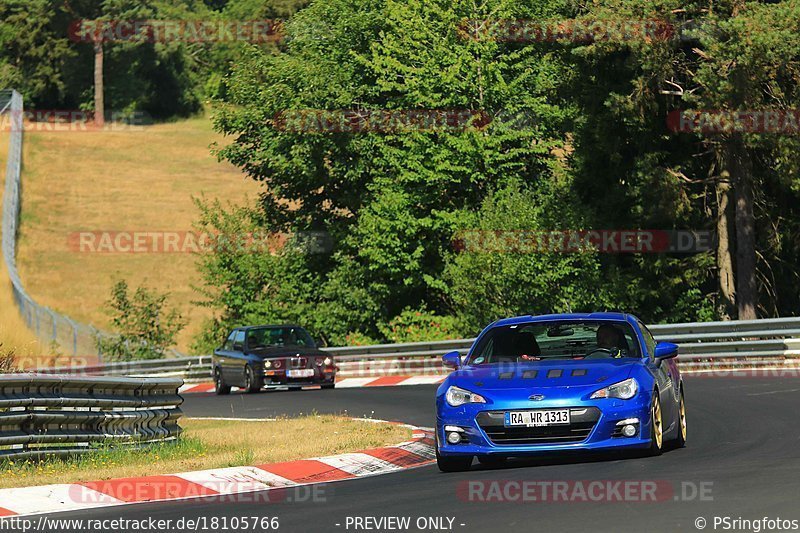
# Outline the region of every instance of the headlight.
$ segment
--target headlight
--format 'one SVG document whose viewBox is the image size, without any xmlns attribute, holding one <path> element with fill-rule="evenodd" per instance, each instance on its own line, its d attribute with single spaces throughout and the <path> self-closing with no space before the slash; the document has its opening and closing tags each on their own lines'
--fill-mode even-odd
<svg viewBox="0 0 800 533">
<path fill-rule="evenodd" d="M 610 398 L 629 399 L 635 396 L 638 391 L 638 383 L 634 378 L 630 378 L 623 381 L 619 382 L 597 391 L 591 395 L 591 399 L 606 398 Z"/>
<path fill-rule="evenodd" d="M 330 366 L 333 364 L 333 360 L 329 357 L 326 357 L 323 362 L 324 365 L 326 366 Z"/>
<path fill-rule="evenodd" d="M 268 369 L 272 367 L 272 362 L 269 360 L 265 360 L 264 363 L 264 367 Z"/>
<path fill-rule="evenodd" d="M 486 403 L 485 398 L 480 395 L 455 386 L 450 386 L 446 393 L 446 400 L 449 405 L 456 407 L 468 403 Z"/>
</svg>

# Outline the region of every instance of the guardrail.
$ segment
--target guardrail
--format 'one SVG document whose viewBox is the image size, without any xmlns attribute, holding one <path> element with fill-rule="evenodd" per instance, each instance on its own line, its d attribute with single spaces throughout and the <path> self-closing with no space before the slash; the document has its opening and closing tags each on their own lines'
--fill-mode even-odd
<svg viewBox="0 0 800 533">
<path fill-rule="evenodd" d="M 26 374 L 0 375 L 0 459 L 68 455 L 90 452 L 100 445 L 119 445 L 139 447 L 175 439 L 182 432 L 178 422 L 183 413 L 179 406 L 183 401 L 177 392 L 184 380 L 156 378 L 139 379 L 131 378 L 98 378 Z"/>
<path fill-rule="evenodd" d="M 800 317 L 743 321 L 710 322 L 656 325 L 650 327 L 657 340 L 679 343 L 679 361 L 682 367 L 689 369 L 699 368 L 790 365 L 800 361 Z M 440 356 L 455 349 L 464 353 L 472 346 L 474 338 L 440 341 L 326 348 L 336 359 L 340 377 L 353 377 L 431 374 L 439 374 L 449 372 L 441 363 Z M 66 367 L 48 370 L 55 372 L 122 375 L 152 375 L 181 377 L 188 381 L 208 381 L 211 377 L 211 356 L 194 357 L 120 363 L 70 368 Z"/>
</svg>

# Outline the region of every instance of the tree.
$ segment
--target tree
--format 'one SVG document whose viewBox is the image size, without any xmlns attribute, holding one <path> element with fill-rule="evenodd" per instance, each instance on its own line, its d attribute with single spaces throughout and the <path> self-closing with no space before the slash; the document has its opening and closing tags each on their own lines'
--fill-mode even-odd
<svg viewBox="0 0 800 533">
<path fill-rule="evenodd" d="M 360 295 L 351 314 L 366 319 L 360 326 L 375 336 L 379 322 L 387 322 L 406 308 L 419 308 L 426 303 L 434 313 L 450 310 L 441 276 L 446 250 L 462 219 L 479 206 L 486 191 L 516 179 L 534 182 L 552 180 L 560 161 L 551 152 L 563 144 L 555 126 L 568 112 L 559 107 L 555 86 L 564 66 L 556 53 L 465 38 L 461 30 L 462 20 L 498 14 L 511 17 L 527 14 L 510 2 L 497 1 L 480 8 L 469 2 L 417 1 L 411 3 L 368 0 L 357 3 L 341 1 L 312 3 L 287 23 L 286 53 L 274 55 L 252 48 L 235 67 L 227 92 L 234 107 L 222 113 L 217 123 L 220 130 L 236 136 L 236 142 L 220 151 L 221 156 L 246 170 L 252 178 L 264 182 L 270 193 L 262 198 L 265 224 L 275 228 L 320 229 L 331 233 L 338 252 L 321 264 L 323 303 L 340 306 L 356 290 Z M 274 116 L 291 109 L 353 109 L 396 111 L 450 109 L 478 110 L 492 116 L 504 113 L 537 116 L 536 128 L 519 128 L 498 119 L 487 126 L 468 124 L 461 130 L 316 133 L 276 129 Z M 348 318 L 329 334 L 343 338 L 353 324 Z"/>
<path fill-rule="evenodd" d="M 738 1 L 715 2 L 711 8 L 704 2 L 681 3 L 671 1 L 650 5 L 624 0 L 596 2 L 577 13 L 589 19 L 612 20 L 668 20 L 676 30 L 674 39 L 598 42 L 581 48 L 579 57 L 587 69 L 580 78 L 585 86 L 592 81 L 596 104 L 586 112 L 590 126 L 605 126 L 593 139 L 595 148 L 584 142 L 578 149 L 588 165 L 608 169 L 617 175 L 617 186 L 608 190 L 620 191 L 622 183 L 633 185 L 640 181 L 630 170 L 638 165 L 637 174 L 668 186 L 658 188 L 664 198 L 683 199 L 685 219 L 717 230 L 718 237 L 716 253 L 717 313 L 722 317 L 755 318 L 759 307 L 762 313 L 774 313 L 777 307 L 777 284 L 794 283 L 795 273 L 784 279 L 774 277 L 775 262 L 787 264 L 780 251 L 769 261 L 766 253 L 780 237 L 768 233 L 775 216 L 784 219 L 774 211 L 776 197 L 765 197 L 769 181 L 784 182 L 782 194 L 792 194 L 777 168 L 792 169 L 786 148 L 795 142 L 775 135 L 752 135 L 733 128 L 713 134 L 704 133 L 669 135 L 662 126 L 669 111 L 690 109 L 731 111 L 794 107 L 796 100 L 798 3 L 794 2 L 745 3 Z M 616 157 L 619 161 L 610 166 L 596 163 Z M 759 219 L 766 221 L 759 236 Z M 608 125 L 623 126 L 615 131 Z M 591 127 L 583 131 L 591 137 Z M 604 122 L 597 117 L 613 118 Z M 614 72 L 608 78 L 602 72 Z"/>
<path fill-rule="evenodd" d="M 66 98 L 71 88 L 71 62 L 77 54 L 66 38 L 66 25 L 60 16 L 58 0 L 0 0 L 0 86 L 4 88 L 14 88 L 21 92 L 27 101 L 42 102 L 55 102 Z M 63 24 L 64 33 L 59 35 L 57 28 Z"/>
<path fill-rule="evenodd" d="M 174 346 L 176 337 L 186 324 L 176 309 L 168 310 L 166 306 L 167 295 L 159 295 L 144 287 L 139 287 L 131 294 L 126 281 L 120 280 L 113 286 L 108 304 L 111 311 L 111 323 L 114 333 L 109 337 L 102 336 L 95 339 L 98 349 L 108 361 L 121 361 L 164 358 L 169 347 Z"/>
</svg>

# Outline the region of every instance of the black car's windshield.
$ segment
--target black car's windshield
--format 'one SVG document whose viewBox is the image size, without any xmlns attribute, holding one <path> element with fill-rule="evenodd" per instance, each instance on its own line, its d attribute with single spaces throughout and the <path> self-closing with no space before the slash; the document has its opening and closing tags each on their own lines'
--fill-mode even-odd
<svg viewBox="0 0 800 533">
<path fill-rule="evenodd" d="M 302 328 L 298 327 L 287 327 L 268 327 L 252 328 L 247 330 L 246 345 L 247 349 L 253 349 L 289 346 L 310 347 L 315 347 L 315 344 L 308 332 Z"/>
<path fill-rule="evenodd" d="M 483 336 L 473 352 L 468 363 L 475 365 L 497 363 L 508 363 L 557 359 L 610 359 L 631 357 L 640 358 L 640 347 L 632 327 L 627 322 L 599 321 L 568 321 L 560 322 L 546 321 L 506 326 L 493 328 Z"/>
</svg>

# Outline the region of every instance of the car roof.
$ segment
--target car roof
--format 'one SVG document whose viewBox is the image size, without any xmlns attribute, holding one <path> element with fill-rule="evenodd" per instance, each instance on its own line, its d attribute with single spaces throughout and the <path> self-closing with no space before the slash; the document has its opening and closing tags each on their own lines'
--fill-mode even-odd
<svg viewBox="0 0 800 533">
<path fill-rule="evenodd" d="M 537 321 L 554 321 L 577 320 L 588 320 L 611 321 L 634 323 L 637 319 L 631 314 L 619 312 L 595 312 L 591 313 L 570 313 L 537 315 L 526 315 L 501 319 L 493 323 L 492 326 L 504 326 L 520 324 Z"/>
<path fill-rule="evenodd" d="M 301 326 L 296 324 L 264 324 L 266 325 L 261 325 L 241 326 L 233 329 L 243 330 L 247 330 L 261 328 L 297 328 L 306 329 Z"/>
</svg>

